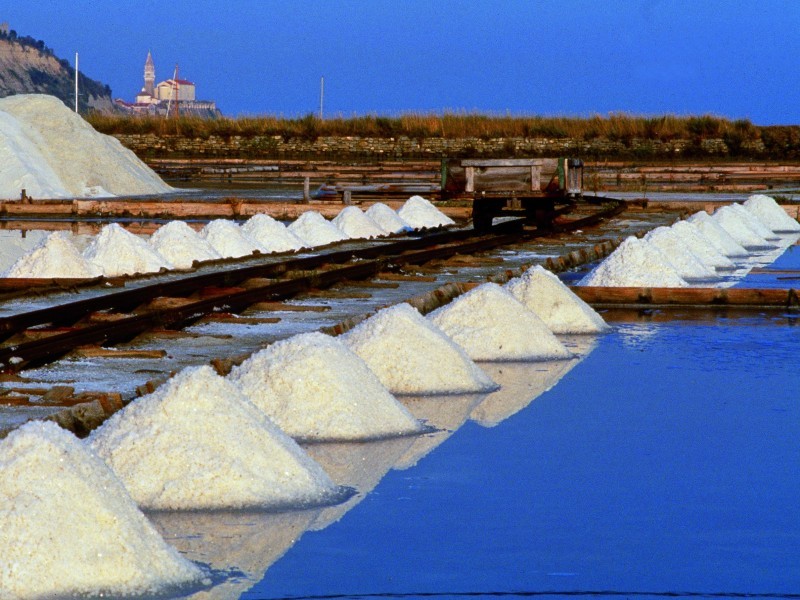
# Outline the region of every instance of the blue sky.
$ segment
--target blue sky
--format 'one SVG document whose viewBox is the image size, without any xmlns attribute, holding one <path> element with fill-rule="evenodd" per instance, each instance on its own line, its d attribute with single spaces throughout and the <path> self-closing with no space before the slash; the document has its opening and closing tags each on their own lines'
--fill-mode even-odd
<svg viewBox="0 0 800 600">
<path fill-rule="evenodd" d="M 732 118 L 747 118 L 758 124 L 800 124 L 800 0 L 751 1 L 633 0 L 580 1 L 318 0 L 267 1 L 249 0 L 28 0 L 0 0 L 0 18 L 21 34 L 44 40 L 60 56 L 72 60 L 78 50 L 82 72 L 111 86 L 114 96 L 131 100 L 142 85 L 143 62 L 149 49 L 154 55 L 157 81 L 170 77 L 177 62 L 181 76 L 196 82 L 198 98 L 215 100 L 226 115 L 273 114 L 296 116 L 318 111 L 320 77 L 325 76 L 325 112 L 328 116 L 373 113 L 390 115 L 410 111 L 474 111 L 511 114 L 588 115 L 621 111 L 634 114 L 712 114 Z"/>
</svg>

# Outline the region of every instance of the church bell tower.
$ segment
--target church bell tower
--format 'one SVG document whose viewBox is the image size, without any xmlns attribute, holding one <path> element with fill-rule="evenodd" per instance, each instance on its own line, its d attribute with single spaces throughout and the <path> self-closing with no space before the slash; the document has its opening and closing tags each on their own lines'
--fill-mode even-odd
<svg viewBox="0 0 800 600">
<path fill-rule="evenodd" d="M 145 83 L 143 91 L 152 97 L 155 97 L 155 71 L 154 64 L 150 50 L 148 53 L 144 69 L 144 83 Z"/>
</svg>

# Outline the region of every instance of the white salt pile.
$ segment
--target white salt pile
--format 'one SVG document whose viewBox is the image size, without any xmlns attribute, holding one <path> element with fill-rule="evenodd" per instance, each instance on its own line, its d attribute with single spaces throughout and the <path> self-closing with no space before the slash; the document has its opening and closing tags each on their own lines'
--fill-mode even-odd
<svg viewBox="0 0 800 600">
<path fill-rule="evenodd" d="M 390 392 L 398 394 L 438 394 L 484 392 L 495 389 L 496 385 L 469 357 L 463 349 L 410 305 L 403 303 L 379 311 L 342 336 L 344 340 L 368 365 Z"/>
<path fill-rule="evenodd" d="M 758 235 L 769 241 L 779 240 L 780 236 L 776 235 L 771 229 L 764 224 L 756 214 L 748 210 L 741 204 L 734 203 L 730 205 L 747 223 Z"/>
<path fill-rule="evenodd" d="M 609 256 L 579 282 L 579 285 L 588 286 L 647 287 L 688 287 L 686 281 L 682 279 L 663 252 L 652 246 L 646 241 L 630 236 Z"/>
<path fill-rule="evenodd" d="M 160 194 L 172 191 L 156 174 L 115 138 L 98 133 L 78 115 L 57 98 L 44 95 L 16 95 L 0 99 L 0 162 L 0 198 L 19 199 L 23 188 L 30 197 L 44 198 L 84 197 L 98 195 L 129 195 Z"/>
<path fill-rule="evenodd" d="M 361 209 L 355 206 L 347 206 L 339 212 L 339 213 L 331 222 L 335 226 L 351 239 L 365 239 L 381 237 L 387 235 L 387 231 L 385 230 L 367 215 L 362 212 Z"/>
<path fill-rule="evenodd" d="M 678 238 L 684 243 L 686 248 L 705 265 L 713 268 L 726 269 L 731 269 L 735 266 L 732 260 L 720 252 L 712 242 L 707 239 L 700 231 L 696 224 L 686 221 L 679 221 L 672 225 L 671 229 Z"/>
<path fill-rule="evenodd" d="M 422 428 L 418 421 L 390 394 L 367 365 L 340 340 L 315 332 L 295 336 L 275 343 L 255 354 L 231 372 L 228 379 L 235 384 L 284 431 L 294 437 L 309 440 L 348 440 L 380 438 L 419 432 Z"/>
<path fill-rule="evenodd" d="M 14 278 L 94 278 L 102 275 L 102 269 L 98 266 L 85 259 L 71 241 L 68 234 L 61 232 L 55 232 L 46 237 L 37 248 L 19 258 L 15 264 L 3 274 L 3 277 Z"/>
<path fill-rule="evenodd" d="M 596 311 L 573 292 L 554 274 L 538 265 L 527 270 L 521 277 L 510 280 L 505 286 L 508 291 L 541 319 L 551 331 L 557 334 L 581 334 L 600 333 L 611 329 Z"/>
<path fill-rule="evenodd" d="M 752 228 L 746 219 L 737 211 L 731 205 L 718 208 L 711 217 L 738 243 L 747 249 L 768 247 L 771 245 Z"/>
<path fill-rule="evenodd" d="M 250 255 L 256 252 L 267 252 L 262 246 L 247 236 L 234 221 L 223 219 L 217 219 L 205 224 L 199 235 L 204 239 L 224 258 L 237 258 Z"/>
<path fill-rule="evenodd" d="M 385 204 L 381 203 L 375 203 L 367 209 L 366 214 L 378 224 L 381 228 L 389 233 L 398 233 L 411 230 L 414 228 L 405 221 L 393 210 Z"/>
<path fill-rule="evenodd" d="M 749 255 L 748 251 L 740 244 L 705 211 L 700 211 L 688 217 L 687 221 L 695 225 L 701 234 L 719 250 L 725 256 L 734 258 L 741 257 L 745 257 Z"/>
<path fill-rule="evenodd" d="M 203 572 L 166 543 L 136 506 L 121 483 L 106 465 L 75 437 L 53 423 L 31 422 L 12 432 L 0 445 L 0 532 L 0 598 L 39 598 L 85 596 L 121 596 L 150 595 L 187 585 L 198 585 L 204 578 Z"/>
<path fill-rule="evenodd" d="M 438 209 L 429 201 L 421 196 L 415 195 L 408 199 L 397 212 L 398 216 L 410 225 L 415 229 L 433 228 L 451 225 L 455 223 L 452 219 L 448 217 Z"/>
<path fill-rule="evenodd" d="M 784 209 L 780 207 L 776 201 L 771 197 L 760 194 L 750 196 L 743 204 L 744 208 L 759 219 L 764 225 L 774 232 L 800 232 L 800 223 L 788 215 Z"/>
<path fill-rule="evenodd" d="M 536 314 L 529 310 L 508 291 L 493 282 L 479 286 L 430 313 L 427 318 L 467 352 L 470 358 L 479 361 L 533 361 L 571 358 L 572 354 L 564 347 L 541 319 Z"/>
<path fill-rule="evenodd" d="M 241 227 L 242 231 L 250 238 L 259 244 L 268 252 L 285 252 L 298 250 L 304 247 L 303 241 L 290 231 L 284 224 L 265 214 L 259 213 L 247 220 Z"/>
<path fill-rule="evenodd" d="M 207 240 L 203 239 L 198 233 L 183 221 L 171 221 L 160 227 L 150 238 L 149 243 L 159 254 L 165 258 L 177 269 L 188 269 L 192 267 L 194 261 L 205 261 L 223 258 Z"/>
<path fill-rule="evenodd" d="M 348 239 L 347 235 L 340 230 L 334 225 L 328 221 L 319 213 L 315 211 L 307 211 L 288 226 L 288 230 L 302 240 L 305 246 L 310 247 L 314 247 L 321 246 Z"/>
<path fill-rule="evenodd" d="M 681 277 L 685 279 L 712 279 L 717 277 L 715 270 L 711 267 L 707 266 L 696 256 L 689 249 L 681 236 L 672 229 L 667 227 L 657 227 L 646 234 L 643 239 L 653 247 L 661 250 Z"/>
<path fill-rule="evenodd" d="M 101 268 L 105 276 L 117 276 L 156 272 L 162 269 L 171 269 L 172 265 L 145 241 L 141 238 L 127 231 L 116 223 L 105 225 L 100 233 L 83 252 L 84 257 Z"/>
<path fill-rule="evenodd" d="M 220 377 L 208 366 L 186 368 L 154 392 L 135 401 L 113 416 L 89 437 L 92 447 L 114 470 L 140 505 L 147 508 L 171 510 L 270 507 L 319 502 L 336 495 L 338 489 L 323 470 L 290 438 L 273 424 L 264 413 L 249 402 L 234 385 Z"/>
</svg>

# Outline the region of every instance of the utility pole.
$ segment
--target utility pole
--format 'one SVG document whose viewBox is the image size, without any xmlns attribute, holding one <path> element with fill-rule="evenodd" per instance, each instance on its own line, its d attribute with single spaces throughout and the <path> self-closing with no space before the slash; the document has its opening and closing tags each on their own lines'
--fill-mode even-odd
<svg viewBox="0 0 800 600">
<path fill-rule="evenodd" d="M 323 121 L 323 117 L 324 111 L 323 112 L 324 105 L 324 76 L 322 76 L 320 80 L 320 91 L 319 114 L 319 119 Z"/>
<path fill-rule="evenodd" d="M 74 84 L 75 90 L 74 95 L 75 93 L 75 112 L 78 113 L 79 111 L 78 95 L 79 95 L 78 85 L 79 69 L 79 56 L 77 51 L 75 54 L 75 80 Z"/>
</svg>

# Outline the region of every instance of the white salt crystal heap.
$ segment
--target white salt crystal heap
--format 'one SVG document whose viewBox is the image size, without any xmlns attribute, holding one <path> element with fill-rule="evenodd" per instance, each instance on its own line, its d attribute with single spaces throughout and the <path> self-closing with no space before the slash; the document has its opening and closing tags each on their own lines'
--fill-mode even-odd
<svg viewBox="0 0 800 600">
<path fill-rule="evenodd" d="M 387 231 L 382 228 L 359 208 L 355 206 L 347 206 L 341 210 L 337 216 L 331 222 L 335 226 L 351 239 L 365 239 L 381 237 L 387 235 Z"/>
<path fill-rule="evenodd" d="M 682 279 L 663 252 L 652 246 L 646 241 L 630 236 L 609 256 L 579 282 L 579 285 L 590 286 L 645 287 L 688 287 L 686 281 Z"/>
<path fill-rule="evenodd" d="M 208 223 L 200 232 L 200 236 L 204 239 L 224 258 L 237 258 L 251 255 L 255 252 L 265 252 L 266 250 L 258 243 L 246 236 L 237 224 L 232 221 L 224 219 L 218 219 Z"/>
<path fill-rule="evenodd" d="M 341 341 L 317 332 L 294 336 L 278 342 L 255 354 L 231 372 L 228 379 L 236 385 L 281 428 L 293 437 L 308 440 L 348 440 L 382 438 L 419 432 L 422 428 L 418 421 L 388 392 L 368 366 Z"/>
<path fill-rule="evenodd" d="M 567 350 L 538 316 L 523 305 L 508 291 L 493 282 L 479 286 L 430 313 L 427 318 L 467 352 L 471 359 L 481 361 L 525 361 L 548 360 L 571 358 L 572 354 Z"/>
<path fill-rule="evenodd" d="M 403 303 L 379 311 L 342 336 L 346 344 L 361 357 L 389 390 L 396 394 L 439 394 L 484 392 L 497 388 L 496 384 L 472 361 L 463 349 L 410 305 Z"/>
<path fill-rule="evenodd" d="M 115 138 L 98 133 L 84 120 L 55 97 L 43 95 L 16 95 L 0 99 L 0 182 L 0 198 L 18 199 L 22 188 L 33 198 L 83 197 L 109 194 L 123 195 L 163 194 L 172 191 L 156 174 Z"/>
<path fill-rule="evenodd" d="M 247 220 L 241 227 L 242 231 L 250 238 L 262 246 L 266 252 L 285 252 L 298 250 L 304 247 L 303 241 L 290 231 L 284 224 L 265 214 L 259 213 Z"/>
<path fill-rule="evenodd" d="M 705 211 L 700 211 L 688 217 L 687 221 L 695 225 L 700 233 L 720 251 L 721 253 L 730 258 L 738 258 L 745 257 L 749 255 L 748 251 L 740 244 L 714 219 Z"/>
<path fill-rule="evenodd" d="M 434 206 L 431 202 L 420 196 L 416 195 L 408 199 L 397 212 L 398 216 L 410 225 L 415 229 L 435 228 L 444 226 L 453 225 L 455 222 Z"/>
<path fill-rule="evenodd" d="M 38 247 L 23 256 L 9 269 L 4 273 L 2 277 L 17 278 L 94 278 L 102 275 L 102 268 L 86 260 L 69 239 L 69 235 L 61 232 L 56 232 L 47 236 Z"/>
<path fill-rule="evenodd" d="M 20 258 L 29 253 L 44 243 L 45 239 L 53 233 L 51 231 L 37 230 L 30 230 L 26 231 L 18 230 L 0 230 L 0 271 L 6 271 L 12 267 Z"/>
<path fill-rule="evenodd" d="M 703 264 L 701 260 L 690 251 L 680 235 L 668 227 L 659 227 L 650 231 L 644 236 L 644 240 L 653 247 L 663 252 L 666 257 L 681 277 L 685 279 L 712 279 L 716 277 L 716 273 L 714 269 Z"/>
<path fill-rule="evenodd" d="M 150 509 L 204 509 L 270 507 L 298 504 L 317 503 L 335 495 L 338 489 L 326 474 L 294 441 L 281 431 L 232 384 L 218 376 L 209 365 L 185 369 L 153 393 L 137 400 L 113 416 L 89 437 L 93 448 L 114 470 L 140 505 Z"/>
<path fill-rule="evenodd" d="M 139 237 L 127 231 L 116 223 L 105 225 L 100 233 L 83 252 L 84 257 L 101 268 L 105 276 L 111 276 L 132 275 L 138 273 L 146 273 L 157 272 L 163 268 L 169 269 L 173 266 L 145 241 Z"/>
<path fill-rule="evenodd" d="M 367 209 L 366 214 L 378 224 L 383 229 L 389 233 L 400 233 L 406 231 L 410 231 L 414 228 L 405 221 L 393 210 L 385 204 L 381 203 L 375 203 Z"/>
<path fill-rule="evenodd" d="M 183 221 L 171 221 L 161 227 L 149 238 L 149 244 L 177 269 L 188 269 L 192 267 L 195 260 L 199 262 L 223 258 L 206 239 L 201 238 L 199 234 Z"/>
<path fill-rule="evenodd" d="M 742 218 L 747 224 L 751 228 L 760 236 L 768 241 L 780 240 L 780 236 L 777 235 L 758 218 L 753 212 L 749 211 L 741 204 L 737 203 L 734 203 L 730 205 Z"/>
<path fill-rule="evenodd" d="M 682 241 L 686 248 L 706 266 L 716 269 L 731 269 L 735 267 L 734 262 L 720 252 L 700 231 L 696 224 L 686 221 L 679 221 L 672 225 L 671 229 L 678 238 Z"/>
<path fill-rule="evenodd" d="M 731 206 L 722 206 L 713 213 L 712 218 L 738 243 L 746 249 L 770 247 L 770 244 L 752 228 L 742 215 Z"/>
<path fill-rule="evenodd" d="M 800 223 L 796 220 L 790 217 L 783 208 L 782 209 L 773 198 L 762 194 L 751 195 L 743 204 L 744 208 L 756 217 L 767 227 L 774 232 L 793 233 L 800 232 Z"/>
<path fill-rule="evenodd" d="M 599 314 L 565 285 L 557 276 L 546 269 L 537 265 L 527 270 L 521 277 L 510 280 L 505 287 L 523 304 L 541 318 L 551 331 L 557 334 L 584 334 L 601 333 L 610 329 Z"/>
<path fill-rule="evenodd" d="M 0 445 L 0 532 L 0 598 L 40 598 L 85 595 L 114 597 L 153 594 L 163 590 L 200 582 L 204 576 L 201 570 L 167 545 L 137 507 L 121 483 L 106 465 L 75 437 L 52 423 L 31 422 L 11 433 Z"/>
<path fill-rule="evenodd" d="M 328 221 L 319 213 L 315 211 L 306 211 L 287 227 L 292 233 L 302 240 L 305 246 L 310 247 L 314 247 L 321 246 L 348 239 L 347 235 L 340 230 L 334 225 Z"/>
</svg>

